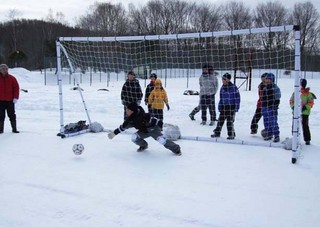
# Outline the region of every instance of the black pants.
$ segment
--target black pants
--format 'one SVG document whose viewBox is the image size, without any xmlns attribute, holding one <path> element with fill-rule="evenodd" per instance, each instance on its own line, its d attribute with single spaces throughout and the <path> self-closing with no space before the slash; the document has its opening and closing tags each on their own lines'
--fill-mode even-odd
<svg viewBox="0 0 320 227">
<path fill-rule="evenodd" d="M 210 121 L 215 121 L 216 119 L 215 101 L 215 95 L 202 95 L 200 98 L 200 105 L 202 113 L 201 117 L 202 119 L 202 121 L 207 121 L 207 108 L 209 109 L 210 119 Z"/>
<path fill-rule="evenodd" d="M 221 130 L 224 124 L 224 123 L 226 119 L 227 125 L 227 130 L 228 136 L 235 136 L 234 124 L 235 116 L 235 110 L 227 108 L 221 111 L 219 116 L 217 125 L 214 131 L 215 134 L 220 136 Z"/>
<path fill-rule="evenodd" d="M 16 121 L 15 106 L 13 102 L 11 101 L 0 101 L 0 121 L 4 121 L 5 119 L 5 112 L 7 112 L 7 116 L 8 116 L 10 121 L 12 122 Z"/>
<path fill-rule="evenodd" d="M 159 118 L 157 119 L 163 120 L 163 109 L 151 109 L 152 113 L 152 115 L 151 113 L 152 117 Z"/>
<path fill-rule="evenodd" d="M 257 131 L 258 129 L 258 123 L 262 116 L 261 108 L 256 108 L 256 110 L 251 122 L 251 131 Z"/>
<path fill-rule="evenodd" d="M 302 127 L 304 140 L 305 142 L 310 141 L 311 141 L 311 135 L 309 127 L 309 115 L 301 115 L 302 121 Z"/>
</svg>

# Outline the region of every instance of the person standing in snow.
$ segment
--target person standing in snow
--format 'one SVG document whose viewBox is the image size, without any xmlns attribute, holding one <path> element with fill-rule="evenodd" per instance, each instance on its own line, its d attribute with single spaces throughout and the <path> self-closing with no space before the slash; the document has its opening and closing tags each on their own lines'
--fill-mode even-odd
<svg viewBox="0 0 320 227">
<path fill-rule="evenodd" d="M 207 109 L 209 109 L 210 118 L 210 122 L 209 125 L 212 126 L 214 125 L 216 120 L 215 99 L 215 95 L 218 89 L 218 80 L 214 73 L 213 67 L 210 65 L 204 65 L 202 68 L 202 74 L 199 79 L 200 89 L 200 100 L 201 116 L 202 120 L 201 125 L 205 125 L 207 120 Z"/>
<path fill-rule="evenodd" d="M 151 105 L 151 110 L 152 116 L 157 118 L 161 120 L 163 120 L 163 115 L 164 103 L 166 106 L 168 111 L 169 109 L 170 111 L 170 106 L 169 106 L 167 94 L 165 90 L 162 86 L 162 83 L 160 79 L 156 79 L 155 82 L 155 87 L 150 94 L 148 98 L 148 104 Z"/>
<path fill-rule="evenodd" d="M 258 97 L 259 97 L 257 101 L 256 108 L 254 115 L 251 122 L 251 134 L 257 134 L 258 128 L 258 123 L 260 120 L 262 116 L 261 107 L 261 102 L 262 92 L 265 85 L 265 80 L 267 73 L 263 73 L 261 76 L 261 82 L 258 86 Z"/>
<path fill-rule="evenodd" d="M 135 74 L 133 71 L 129 71 L 127 75 L 127 79 L 126 81 L 123 85 L 121 92 L 121 99 L 122 103 L 124 106 L 124 120 L 127 118 L 126 113 L 126 106 L 130 103 L 135 102 L 139 105 L 140 105 L 143 95 L 139 81 L 135 78 Z"/>
<path fill-rule="evenodd" d="M 15 110 L 15 105 L 17 102 L 19 98 L 19 92 L 20 90 L 18 82 L 15 77 L 9 74 L 8 71 L 8 66 L 5 64 L 1 64 L 0 67 L 0 133 L 3 133 L 4 129 L 5 112 L 6 113 L 7 112 L 11 125 L 13 134 L 14 133 L 20 133 L 17 129 L 17 124 Z"/>
<path fill-rule="evenodd" d="M 240 107 L 240 94 L 238 88 L 229 80 L 231 80 L 231 76 L 229 73 L 225 73 L 222 78 L 222 82 L 223 84 L 220 90 L 220 98 L 218 106 L 219 112 L 220 112 L 217 125 L 215 129 L 214 130 L 214 134 L 210 136 L 213 137 L 220 137 L 221 132 L 225 119 L 227 123 L 227 131 L 228 135 L 227 139 L 231 140 L 235 139 L 236 133 L 235 135 L 234 125 L 235 115 L 238 111 Z"/>
<path fill-rule="evenodd" d="M 131 127 L 138 129 L 138 131 L 133 134 L 131 140 L 140 147 L 136 151 L 141 152 L 148 148 L 148 143 L 143 139 L 150 137 L 158 141 L 163 146 L 171 151 L 176 155 L 180 156 L 182 154 L 180 146 L 175 143 L 169 139 L 165 138 L 161 132 L 163 126 L 163 122 L 160 120 L 151 116 L 149 113 L 145 113 L 144 109 L 140 106 L 138 106 L 136 102 L 134 102 L 127 105 L 126 110 L 128 118 L 120 125 L 120 127 L 109 133 L 108 136 L 109 139 L 113 139 L 116 135 L 122 132 Z"/>
<path fill-rule="evenodd" d="M 148 112 L 151 113 L 152 113 L 152 109 L 150 104 L 148 103 L 148 99 L 151 93 L 155 86 L 155 80 L 157 79 L 157 75 L 154 73 L 152 73 L 149 78 L 150 79 L 150 83 L 147 86 L 145 92 L 145 99 L 144 97 L 145 105 L 149 106 L 148 107 Z"/>
<path fill-rule="evenodd" d="M 279 87 L 275 84 L 275 75 L 272 73 L 267 73 L 265 80 L 265 87 L 263 88 L 261 102 L 262 113 L 264 125 L 264 140 L 269 141 L 267 140 L 272 140 L 273 136 L 274 138 L 273 142 L 279 142 L 280 140 L 280 132 L 278 122 L 278 110 L 280 102 L 281 94 Z"/>
<path fill-rule="evenodd" d="M 303 137 L 306 145 L 310 145 L 311 137 L 311 135 L 309 127 L 309 116 L 311 112 L 311 110 L 314 104 L 315 95 L 311 92 L 309 87 L 306 87 L 307 83 L 307 79 L 301 79 L 300 83 L 301 89 L 300 88 L 301 106 L 301 111 L 302 125 Z M 294 93 L 293 93 L 290 99 L 290 106 L 293 110 L 295 105 L 294 100 Z"/>
</svg>

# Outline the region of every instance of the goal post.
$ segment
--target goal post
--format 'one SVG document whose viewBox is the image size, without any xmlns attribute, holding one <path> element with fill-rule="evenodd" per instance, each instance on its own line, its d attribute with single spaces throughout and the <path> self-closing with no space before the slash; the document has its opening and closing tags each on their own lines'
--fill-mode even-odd
<svg viewBox="0 0 320 227">
<path fill-rule="evenodd" d="M 214 31 L 210 32 L 158 35 L 107 37 L 59 37 L 56 42 L 57 56 L 57 70 L 59 90 L 60 116 L 60 127 L 62 132 L 64 126 L 62 76 L 62 71 L 68 71 L 72 75 L 82 74 L 86 77 L 89 71 L 108 76 L 108 81 L 116 76 L 117 80 L 119 75 L 125 79 L 128 72 L 133 71 L 141 78 L 146 78 L 150 72 L 156 73 L 164 86 L 169 82 L 170 78 L 183 77 L 187 78 L 187 86 L 189 82 L 189 78 L 198 76 L 204 64 L 212 65 L 216 73 L 221 76 L 228 71 L 232 75 L 233 83 L 238 86 L 235 79 L 246 77 L 249 81 L 251 89 L 251 74 L 270 72 L 276 76 L 275 81 L 280 74 L 286 71 L 295 72 L 294 92 L 295 103 L 300 103 L 300 30 L 298 26 L 287 25 L 280 26 L 224 31 Z M 292 163 L 298 156 L 298 151 L 300 144 L 300 106 L 296 104 L 293 114 L 292 137 Z M 91 121 L 83 97 L 81 97 L 90 123 Z M 219 92 L 216 96 L 218 106 Z"/>
</svg>

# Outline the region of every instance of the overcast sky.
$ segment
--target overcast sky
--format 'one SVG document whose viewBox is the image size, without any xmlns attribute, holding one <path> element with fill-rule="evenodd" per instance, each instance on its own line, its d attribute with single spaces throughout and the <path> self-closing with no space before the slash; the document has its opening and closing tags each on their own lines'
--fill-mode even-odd
<svg viewBox="0 0 320 227">
<path fill-rule="evenodd" d="M 91 5 L 92 5 L 98 0 L 31 0 L 1 0 L 0 9 L 0 20 L 1 22 L 5 21 L 9 19 L 8 14 L 9 10 L 16 10 L 20 13 L 19 18 L 38 19 L 44 19 L 48 14 L 50 8 L 54 14 L 57 12 L 61 12 L 64 14 L 67 21 L 70 25 L 75 25 L 75 20 L 81 16 L 85 15 Z M 113 3 L 117 3 L 121 2 L 126 8 L 129 3 L 133 3 L 137 5 L 137 6 L 146 4 L 147 0 L 110 0 L 109 2 Z M 283 0 L 281 1 L 287 8 L 292 8 L 295 2 L 306 2 L 299 0 Z M 246 0 L 244 3 L 252 8 L 256 6 L 259 2 L 266 2 L 266 0 Z M 318 10 L 320 14 L 320 0 L 310 0 Z M 202 0 L 205 2 L 220 3 L 226 1 L 220 0 Z M 99 2 L 106 2 L 108 1 L 97 1 Z"/>
</svg>

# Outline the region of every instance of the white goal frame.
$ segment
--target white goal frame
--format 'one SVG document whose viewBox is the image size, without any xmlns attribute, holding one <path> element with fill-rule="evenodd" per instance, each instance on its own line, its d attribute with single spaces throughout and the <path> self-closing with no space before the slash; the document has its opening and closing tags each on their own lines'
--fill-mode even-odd
<svg viewBox="0 0 320 227">
<path fill-rule="evenodd" d="M 294 49 L 295 53 L 294 64 L 295 77 L 294 88 L 294 101 L 299 104 L 294 106 L 292 132 L 292 163 L 295 163 L 299 155 L 298 149 L 301 149 L 300 142 L 300 116 L 301 112 L 300 107 L 300 89 L 301 70 L 300 41 L 300 28 L 296 25 L 284 25 L 286 26 L 281 26 L 257 28 L 246 29 L 227 31 L 218 31 L 198 33 L 173 34 L 165 35 L 128 36 L 112 37 L 60 37 L 56 39 L 57 62 L 57 78 L 59 89 L 60 122 L 60 134 L 63 134 L 64 127 L 63 100 L 62 77 L 62 54 L 66 58 L 68 63 L 71 74 L 75 73 L 75 68 L 72 61 L 69 56 L 68 52 L 62 43 L 65 42 L 108 42 L 121 41 L 119 42 L 134 41 L 155 40 L 186 39 L 188 38 L 219 37 L 240 35 L 259 34 L 274 32 L 293 31 L 295 35 Z M 80 89 L 78 89 L 82 100 L 85 112 L 86 112 L 89 124 L 91 124 L 91 120 L 83 97 Z M 208 138 L 190 137 L 185 137 L 185 139 L 199 140 L 208 141 Z M 79 84 L 77 81 L 77 85 L 79 88 Z"/>
</svg>

